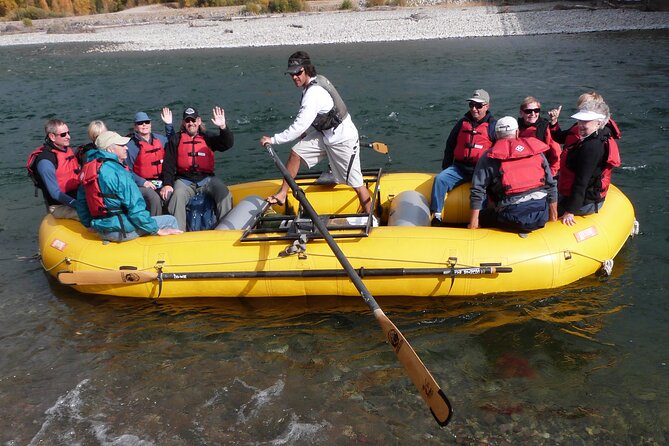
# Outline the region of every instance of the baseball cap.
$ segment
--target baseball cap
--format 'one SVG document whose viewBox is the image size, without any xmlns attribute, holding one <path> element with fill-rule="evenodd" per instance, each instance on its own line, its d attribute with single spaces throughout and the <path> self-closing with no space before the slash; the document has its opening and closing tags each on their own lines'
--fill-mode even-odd
<svg viewBox="0 0 669 446">
<path fill-rule="evenodd" d="M 490 102 L 490 97 L 487 91 L 486 91 L 482 89 L 479 89 L 475 90 L 471 97 L 468 98 L 467 101 L 473 101 L 486 104 Z"/>
<path fill-rule="evenodd" d="M 575 114 L 570 117 L 580 121 L 589 121 L 599 119 L 603 119 L 607 118 L 603 115 L 599 113 L 582 109 Z"/>
<path fill-rule="evenodd" d="M 311 62 L 309 57 L 306 53 L 302 52 L 302 56 L 292 57 L 289 58 L 286 73 L 291 74 L 297 74 L 303 69 L 304 65 L 309 65 Z"/>
<path fill-rule="evenodd" d="M 509 116 L 505 116 L 497 121 L 495 128 L 495 132 L 509 132 L 514 131 L 518 129 L 518 125 L 517 120 L 513 117 Z"/>
<path fill-rule="evenodd" d="M 135 113 L 134 121 L 135 123 L 145 121 L 151 121 L 150 117 L 144 112 L 140 112 L 142 111 Z"/>
<path fill-rule="evenodd" d="M 198 112 L 195 108 L 191 107 L 186 107 L 183 113 L 183 119 L 190 117 L 193 118 L 197 118 L 200 116 Z"/>
<path fill-rule="evenodd" d="M 127 144 L 130 140 L 130 138 L 121 136 L 116 132 L 108 131 L 103 132 L 96 138 L 95 143 L 96 146 L 101 149 L 106 149 L 113 145 L 123 146 Z"/>
</svg>

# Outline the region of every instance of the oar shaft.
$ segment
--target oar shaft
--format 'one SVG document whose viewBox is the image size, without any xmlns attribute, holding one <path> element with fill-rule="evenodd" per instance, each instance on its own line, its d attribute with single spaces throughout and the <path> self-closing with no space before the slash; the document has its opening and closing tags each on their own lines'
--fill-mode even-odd
<svg viewBox="0 0 669 446">
<path fill-rule="evenodd" d="M 407 340 L 382 310 L 335 241 L 302 191 L 298 186 L 292 176 L 272 149 L 271 145 L 267 144 L 266 148 L 296 197 L 326 241 L 331 250 L 342 266 L 368 306 L 373 312 L 376 319 L 394 350 L 397 357 L 422 397 L 427 404 L 437 422 L 444 427 L 449 421 L 452 414 L 451 404 L 434 378 L 422 362 Z"/>
<path fill-rule="evenodd" d="M 379 309 L 378 304 L 364 284 L 321 220 L 313 207 L 306 197 L 304 191 L 299 187 L 290 173 L 278 157 L 270 145 L 265 145 L 277 168 L 281 171 L 282 175 L 292 190 L 294 195 L 303 207 L 323 237 L 335 256 L 346 272 L 368 306 L 373 311 Z"/>
<path fill-rule="evenodd" d="M 243 271 L 176 272 L 162 273 L 161 280 L 166 281 L 176 281 L 206 279 L 234 279 L 311 278 L 348 277 L 350 273 L 341 269 L 317 269 L 314 270 Z M 62 284 L 73 285 L 92 285 L 146 283 L 160 279 L 156 271 L 114 270 L 100 270 L 98 271 L 64 271 L 59 273 L 58 278 Z M 370 277 L 436 276 L 475 276 L 511 272 L 512 268 L 506 267 L 438 268 L 363 268 L 354 269 L 356 275 L 361 278 Z"/>
</svg>

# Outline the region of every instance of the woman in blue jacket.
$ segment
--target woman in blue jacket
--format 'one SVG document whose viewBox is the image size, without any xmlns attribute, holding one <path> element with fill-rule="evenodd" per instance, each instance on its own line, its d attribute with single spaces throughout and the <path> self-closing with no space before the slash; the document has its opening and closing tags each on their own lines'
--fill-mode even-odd
<svg viewBox="0 0 669 446">
<path fill-rule="evenodd" d="M 88 151 L 86 162 L 82 170 L 82 184 L 78 190 L 76 208 L 82 224 L 88 228 L 92 228 L 104 240 L 119 242 L 127 241 L 145 235 L 168 235 L 181 233 L 174 217 L 170 215 L 152 216 L 146 209 L 146 204 L 131 174 L 122 163 L 127 157 L 127 145 L 129 138 L 120 136 L 117 132 L 106 131 L 100 134 L 95 141 L 96 149 Z"/>
</svg>

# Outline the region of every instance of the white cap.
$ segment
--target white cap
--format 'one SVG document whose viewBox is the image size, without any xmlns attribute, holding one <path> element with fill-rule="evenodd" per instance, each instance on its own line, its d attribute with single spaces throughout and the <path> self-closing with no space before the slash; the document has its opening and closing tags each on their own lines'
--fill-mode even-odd
<svg viewBox="0 0 669 446">
<path fill-rule="evenodd" d="M 513 117 L 509 116 L 505 116 L 497 121 L 495 127 L 495 131 L 503 132 L 507 133 L 518 129 L 518 125 L 517 120 Z"/>
<path fill-rule="evenodd" d="M 572 118 L 581 121 L 590 121 L 598 119 L 603 119 L 607 118 L 603 115 L 599 113 L 593 111 L 583 110 L 584 109 L 580 110 L 575 114 L 570 117 Z"/>
</svg>

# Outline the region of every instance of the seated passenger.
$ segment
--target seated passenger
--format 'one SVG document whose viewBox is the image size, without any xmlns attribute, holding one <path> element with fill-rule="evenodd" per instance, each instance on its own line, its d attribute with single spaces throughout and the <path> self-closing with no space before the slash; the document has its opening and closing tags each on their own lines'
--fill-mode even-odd
<svg viewBox="0 0 669 446">
<path fill-rule="evenodd" d="M 548 120 L 540 116 L 541 106 L 540 102 L 532 96 L 528 96 L 520 103 L 518 124 L 519 128 L 519 137 L 523 138 L 530 137 L 535 137 L 548 145 L 549 149 L 545 154 L 550 164 L 553 176 L 557 175 L 559 168 L 561 148 L 558 142 L 553 140 L 549 126 L 550 124 Z"/>
<path fill-rule="evenodd" d="M 165 125 L 165 132 L 167 136 L 152 132 L 151 118 L 144 112 L 136 112 L 134 119 L 134 130 L 130 137 L 128 145 L 128 156 L 126 163 L 131 172 L 135 174 L 135 180 L 146 203 L 147 209 L 152 216 L 163 215 L 163 202 L 159 194 L 159 190 L 162 186 L 162 173 L 164 154 L 164 147 L 169 139 L 174 133 L 172 122 L 172 111 L 166 107 L 162 109 L 161 118 Z"/>
<path fill-rule="evenodd" d="M 179 227 L 182 231 L 186 231 L 186 207 L 190 199 L 201 192 L 210 196 L 216 204 L 216 216 L 218 221 L 229 212 L 232 207 L 232 196 L 227 187 L 220 179 L 214 176 L 214 151 L 222 152 L 232 148 L 234 141 L 233 133 L 226 124 L 225 113 L 221 107 L 214 107 L 212 111 L 213 115 L 212 121 L 219 129 L 218 134 L 207 133 L 197 110 L 188 106 L 183 113 L 183 119 L 180 131 L 170 138 L 165 148 L 165 155 L 163 167 L 163 186 L 160 192 L 161 197 L 168 202 L 168 211 L 176 217 Z"/>
<path fill-rule="evenodd" d="M 181 233 L 173 216 L 151 216 L 145 207 L 145 202 L 131 174 L 122 163 L 127 157 L 127 144 L 130 139 L 115 132 L 106 131 L 99 135 L 95 142 L 98 149 L 88 151 L 87 161 L 82 170 L 82 186 L 78 191 L 76 204 L 78 214 L 83 225 L 96 231 L 100 238 L 107 241 L 122 242 L 146 235 L 168 235 Z"/>
<path fill-rule="evenodd" d="M 494 130 L 495 120 L 489 110 L 490 98 L 488 93 L 484 90 L 479 89 L 474 91 L 471 97 L 467 99 L 470 110 L 456 124 L 451 131 L 447 140 L 442 163 L 442 171 L 434 179 L 431 196 L 430 209 L 434 213 L 432 224 L 436 226 L 441 226 L 442 212 L 447 193 L 460 184 L 470 181 L 477 162 L 484 152 L 492 146 L 495 141 Z"/>
<path fill-rule="evenodd" d="M 497 121 L 495 128 L 497 141 L 490 150 L 486 151 L 479 160 L 473 174 L 470 192 L 470 203 L 471 211 L 469 229 L 495 226 L 509 231 L 526 233 L 543 227 L 548 220 L 553 221 L 557 220 L 557 194 L 556 183 L 551 172 L 549 163 L 544 154 L 549 150 L 549 146 L 535 138 L 518 138 L 518 124 L 515 118 L 507 116 Z M 493 201 L 494 207 L 484 209 L 487 196 Z"/>
<path fill-rule="evenodd" d="M 557 107 L 559 108 L 549 110 L 550 129 L 553 139 L 559 143 L 565 145 L 572 145 L 580 139 L 579 135 L 579 131 L 576 123 L 567 129 L 562 131 L 558 121 L 562 106 Z M 594 91 L 590 91 L 580 95 L 576 104 L 576 109 L 580 110 L 585 102 L 593 101 L 598 102 L 605 102 L 601 95 Z M 609 129 L 612 138 L 617 139 L 621 139 L 621 132 L 617 125 L 610 116 L 610 111 L 606 118 L 606 124 Z"/>
<path fill-rule="evenodd" d="M 587 215 L 597 212 L 603 205 L 611 179 L 612 169 L 621 165 L 621 161 L 617 143 L 612 135 L 610 129 L 606 124 L 609 111 L 607 104 L 601 101 L 590 101 L 584 103 L 579 111 L 571 117 L 577 120 L 578 139 L 571 143 L 566 143 L 561 157 L 561 163 L 558 184 L 560 218 L 563 223 L 571 226 L 575 224 L 574 215 Z"/>
<path fill-rule="evenodd" d="M 77 147 L 76 156 L 81 166 L 86 162 L 87 156 L 87 152 L 92 149 L 96 149 L 95 142 L 96 138 L 103 132 L 107 131 L 107 128 L 103 121 L 99 120 L 90 121 L 87 132 L 90 142 L 81 145 Z"/>
<path fill-rule="evenodd" d="M 80 183 L 79 177 L 80 165 L 70 145 L 70 133 L 67 124 L 59 119 L 50 119 L 45 124 L 45 140 L 43 145 L 32 151 L 28 158 L 26 167 L 35 187 L 41 189 L 48 213 L 52 214 L 55 218 L 78 219 L 75 206 L 77 190 Z"/>
</svg>

